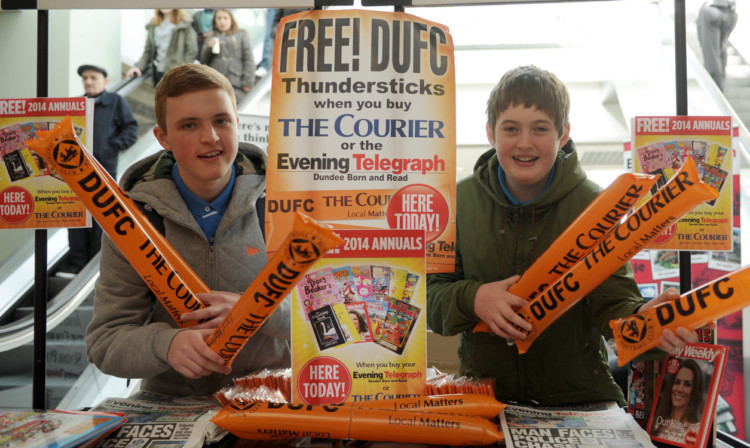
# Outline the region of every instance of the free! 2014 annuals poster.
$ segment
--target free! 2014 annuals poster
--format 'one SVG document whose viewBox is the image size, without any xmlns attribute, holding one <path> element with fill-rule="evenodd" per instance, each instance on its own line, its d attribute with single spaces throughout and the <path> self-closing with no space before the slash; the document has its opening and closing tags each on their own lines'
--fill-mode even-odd
<svg viewBox="0 0 750 448">
<path fill-rule="evenodd" d="M 285 17 L 279 25 L 273 63 L 268 166 L 273 175 L 267 178 L 267 245 L 270 255 L 275 252 L 286 236 L 277 230 L 289 228 L 296 210 L 336 228 L 425 229 L 427 241 L 427 271 L 432 272 L 452 272 L 454 265 L 455 227 L 455 78 L 452 38 L 446 27 L 409 14 L 356 10 L 334 11 L 316 10 Z"/>
<path fill-rule="evenodd" d="M 425 295 L 425 243 L 424 230 L 340 230 L 336 232 L 346 241 L 344 245 L 331 251 L 314 264 L 292 292 L 292 376 L 293 402 L 312 404 L 351 402 L 422 395 L 425 385 L 426 352 Z M 385 283 L 382 298 L 374 293 L 373 283 Z M 351 283 L 336 280 L 336 272 L 342 278 L 351 278 Z"/>
<path fill-rule="evenodd" d="M 703 181 L 719 191 L 718 198 L 695 207 L 650 244 L 648 249 L 668 249 L 692 251 L 732 251 L 732 119 L 727 116 L 640 116 L 633 119 L 632 153 L 634 172 L 654 174 L 660 176 L 654 191 L 666 183 L 677 172 L 688 157 L 692 158 Z M 648 194 L 643 201 L 650 199 Z"/>
<path fill-rule="evenodd" d="M 87 129 L 92 129 L 93 115 L 93 100 L 82 98 L 46 98 L 0 99 L 0 195 L 0 229 L 82 227 L 91 226 L 91 216 L 83 203 L 67 184 L 52 171 L 43 155 L 30 150 L 23 142 L 37 137 L 37 132 L 50 130 L 66 116 L 71 116 L 74 127 L 81 140 L 90 146 L 91 136 Z"/>
</svg>

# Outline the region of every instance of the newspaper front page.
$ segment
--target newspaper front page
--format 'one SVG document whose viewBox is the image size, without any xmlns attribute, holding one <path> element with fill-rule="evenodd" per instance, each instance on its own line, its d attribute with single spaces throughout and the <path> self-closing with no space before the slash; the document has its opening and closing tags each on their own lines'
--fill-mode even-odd
<svg viewBox="0 0 750 448">
<path fill-rule="evenodd" d="M 568 408 L 535 408 L 509 405 L 499 414 L 507 448 L 545 447 L 550 448 L 581 448 L 616 447 L 621 448 L 654 447 L 648 435 L 635 421 L 632 416 L 615 405 L 604 405 L 572 409 Z"/>
<path fill-rule="evenodd" d="M 147 448 L 154 446 L 161 448 L 201 448 L 206 443 L 213 443 L 223 438 L 228 433 L 210 421 L 220 408 L 219 402 L 213 397 L 180 397 L 157 394 L 146 391 L 139 391 L 127 398 L 107 398 L 91 410 L 96 411 L 123 412 L 127 420 L 123 425 L 95 446 L 101 448 L 114 446 Z"/>
</svg>

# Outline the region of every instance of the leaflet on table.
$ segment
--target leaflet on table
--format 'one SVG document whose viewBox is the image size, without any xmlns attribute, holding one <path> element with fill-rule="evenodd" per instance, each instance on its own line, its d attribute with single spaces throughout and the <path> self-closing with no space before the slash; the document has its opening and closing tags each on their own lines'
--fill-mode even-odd
<svg viewBox="0 0 750 448">
<path fill-rule="evenodd" d="M 70 116 L 76 131 L 89 148 L 91 144 L 92 132 L 85 132 L 93 127 L 93 99 L 80 98 L 46 98 L 0 99 L 0 195 L 0 229 L 80 227 L 91 226 L 91 216 L 80 199 L 56 173 L 50 170 L 49 165 L 42 155 L 30 150 L 23 142 L 37 138 L 36 132 L 50 130 L 66 116 Z"/>
<path fill-rule="evenodd" d="M 285 17 L 280 24 L 276 43 L 272 82 L 268 169 L 273 175 L 267 178 L 267 245 L 270 255 L 277 250 L 285 236 L 276 230 L 290 228 L 294 211 L 300 211 L 335 228 L 425 229 L 428 272 L 452 272 L 454 265 L 455 231 L 455 76 L 452 38 L 447 27 L 403 12 L 343 10 L 314 10 Z"/>
<path fill-rule="evenodd" d="M 421 395 L 425 387 L 426 350 L 425 309 L 425 238 L 423 230 L 376 230 L 337 230 L 346 243 L 331 251 L 311 268 L 292 293 L 292 401 L 296 403 L 323 404 L 397 398 Z"/>
<path fill-rule="evenodd" d="M 535 408 L 509 405 L 499 414 L 501 425 L 507 448 L 517 448 L 533 446 L 584 446 L 588 448 L 602 447 L 625 446 L 633 448 L 654 446 L 648 435 L 635 421 L 632 416 L 617 406 L 595 410 L 590 410 L 567 408 Z"/>
<path fill-rule="evenodd" d="M 702 181 L 714 187 L 720 194 L 718 198 L 704 203 L 685 215 L 649 245 L 648 249 L 668 249 L 692 251 L 732 251 L 732 245 L 732 133 L 732 121 L 730 116 L 640 116 L 633 119 L 632 154 L 634 171 L 653 174 L 660 176 L 652 194 L 678 171 L 687 157 L 692 157 Z"/>
</svg>

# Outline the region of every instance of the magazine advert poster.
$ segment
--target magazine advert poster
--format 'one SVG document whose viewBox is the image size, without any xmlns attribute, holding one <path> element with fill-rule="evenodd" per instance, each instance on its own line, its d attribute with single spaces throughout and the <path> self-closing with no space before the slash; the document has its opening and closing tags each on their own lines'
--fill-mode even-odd
<svg viewBox="0 0 750 448">
<path fill-rule="evenodd" d="M 657 175 L 658 179 L 650 194 L 646 195 L 644 202 L 678 172 L 684 161 L 689 157 L 694 161 L 699 175 L 705 183 L 716 189 L 720 193 L 718 198 L 700 204 L 663 232 L 648 247 L 652 249 L 668 249 L 688 251 L 732 251 L 732 245 L 732 147 L 732 119 L 728 116 L 637 116 L 632 121 L 632 160 L 635 172 Z"/>
<path fill-rule="evenodd" d="M 31 150 L 26 146 L 25 141 L 37 138 L 37 132 L 50 130 L 66 116 L 70 116 L 79 138 L 87 146 L 91 144 L 90 136 L 86 129 L 90 129 L 93 122 L 93 99 L 80 98 L 46 98 L 0 99 L 0 185 L 0 229 L 25 229 L 87 227 L 91 226 L 91 216 L 83 203 L 73 191 L 50 167 L 43 155 Z"/>
<path fill-rule="evenodd" d="M 290 228 L 295 212 L 302 212 L 337 229 L 425 229 L 427 241 L 426 254 L 428 272 L 452 272 L 454 267 L 456 190 L 455 77 L 453 42 L 447 27 L 406 13 L 351 10 L 314 10 L 284 17 L 279 25 L 273 62 L 268 157 L 267 202 L 267 249 L 271 257 L 287 235 L 278 230 Z"/>
<path fill-rule="evenodd" d="M 727 348 L 721 345 L 698 343 L 690 343 L 681 348 L 674 350 L 662 363 L 662 371 L 657 381 L 656 397 L 648 428 L 648 432 L 653 440 L 685 448 L 705 446 L 716 415 L 716 407 L 722 375 L 726 364 Z"/>
<path fill-rule="evenodd" d="M 743 312 L 739 311 L 717 320 L 717 329 L 714 333 L 701 326 L 698 342 L 717 343 L 728 347 L 730 353 L 722 380 L 718 410 L 717 428 L 743 440 L 746 436 L 745 419 L 745 397 L 743 357 Z M 700 287 L 742 267 L 741 258 L 741 223 L 740 204 L 741 196 L 739 163 L 734 163 L 733 168 L 732 181 L 732 251 L 715 251 L 691 252 L 690 258 L 691 272 L 691 289 Z M 630 260 L 636 281 L 641 288 L 644 298 L 652 299 L 670 287 L 680 290 L 679 256 L 677 249 L 642 250 Z M 629 401 L 637 400 L 638 392 L 632 388 L 629 392 Z M 643 425 L 647 425 L 650 414 L 650 408 L 642 414 L 647 418 Z M 652 401 L 655 399 L 652 389 L 649 396 L 644 399 Z M 735 138 L 738 134 L 738 128 L 734 127 L 733 131 Z M 647 284 L 651 286 L 649 294 L 645 293 Z M 627 148 L 625 149 L 626 160 L 630 159 Z M 733 149 L 734 157 L 737 161 L 737 149 Z M 629 374 L 636 375 L 631 367 Z"/>
<path fill-rule="evenodd" d="M 426 380 L 425 253 L 425 234 L 424 230 L 352 229 L 336 231 L 346 242 L 329 252 L 315 263 L 292 291 L 292 387 L 293 403 L 324 404 L 398 398 L 423 395 Z"/>
</svg>

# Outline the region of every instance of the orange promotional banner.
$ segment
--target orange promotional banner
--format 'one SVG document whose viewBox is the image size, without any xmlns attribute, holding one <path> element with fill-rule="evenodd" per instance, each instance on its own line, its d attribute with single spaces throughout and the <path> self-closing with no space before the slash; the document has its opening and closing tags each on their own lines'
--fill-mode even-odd
<svg viewBox="0 0 750 448">
<path fill-rule="evenodd" d="M 39 132 L 38 139 L 26 141 L 29 147 L 43 155 L 51 167 L 81 199 L 103 229 L 178 324 L 183 327 L 195 325 L 194 321 L 184 322 L 181 318 L 183 313 L 199 309 L 204 306 L 195 294 L 211 291 L 161 234 L 155 229 L 134 203 L 119 187 L 115 181 L 78 139 L 70 117 L 66 117 L 52 130 Z"/>
<path fill-rule="evenodd" d="M 499 442 L 505 438 L 497 426 L 485 418 L 465 415 L 361 408 L 351 404 L 307 405 L 284 403 L 251 402 L 243 405 L 232 405 L 223 408 L 210 420 L 220 427 L 243 439 L 256 439 L 263 440 L 304 438 L 308 437 L 326 439 L 351 439 L 365 441 L 383 441 L 399 443 L 423 443 L 441 445 L 464 446 L 470 445 L 481 446 Z"/>
<path fill-rule="evenodd" d="M 341 238 L 328 227 L 301 213 L 296 213 L 293 226 L 288 233 L 284 243 L 255 278 L 222 321 L 206 341 L 210 348 L 222 356 L 229 367 L 241 349 L 260 328 L 313 264 L 317 260 L 329 251 L 344 242 Z"/>
<path fill-rule="evenodd" d="M 665 329 L 675 330 L 679 326 L 694 329 L 743 309 L 750 304 L 750 265 L 690 291 L 674 301 L 665 303 L 629 317 L 610 321 L 610 326 L 613 330 L 617 349 L 618 365 L 623 366 L 637 356 L 659 345 L 661 333 Z"/>
<path fill-rule="evenodd" d="M 270 258 L 280 246 L 297 210 L 329 224 L 335 229 L 418 229 L 427 232 L 427 272 L 451 272 L 454 267 L 455 231 L 455 76 L 452 38 L 447 27 L 406 13 L 353 10 L 315 10 L 284 17 L 278 27 L 273 64 L 268 159 L 269 174 L 267 181 L 267 246 Z"/>
<path fill-rule="evenodd" d="M 606 279 L 662 232 L 684 214 L 702 202 L 715 199 L 718 195 L 717 191 L 701 181 L 692 159 L 688 158 L 678 172 L 644 204 L 639 207 L 623 222 L 617 225 L 590 252 L 537 297 L 518 310 L 518 314 L 533 325 L 526 339 L 514 339 L 520 353 L 525 353 L 533 342 L 548 326 Z"/>
<path fill-rule="evenodd" d="M 90 145 L 93 122 L 93 99 L 80 98 L 46 98 L 0 99 L 0 178 L 0 229 L 11 229 L 70 228 L 91 226 L 91 217 L 84 204 L 73 191 L 50 166 L 44 155 L 29 148 L 25 142 L 37 138 L 37 133 L 53 129 L 64 117 L 69 116 L 78 138 Z"/>
<path fill-rule="evenodd" d="M 689 157 L 694 161 L 701 181 L 715 188 L 719 193 L 718 198 L 699 205 L 663 232 L 649 244 L 648 249 L 669 249 L 681 251 L 732 251 L 732 174 L 733 170 L 732 143 L 732 120 L 730 116 L 641 116 L 633 118 L 632 133 L 632 158 L 635 172 L 654 174 L 659 178 L 652 192 L 666 183 Z"/>
<path fill-rule="evenodd" d="M 626 173 L 617 177 L 614 182 L 598 195 L 532 265 L 523 274 L 519 280 L 508 288 L 509 292 L 528 300 L 534 299 L 537 294 L 542 292 L 576 263 L 588 254 L 630 211 L 647 193 L 656 180 L 656 176 L 642 174 Z M 474 327 L 474 332 L 489 332 L 489 326 L 481 321 Z"/>
</svg>

